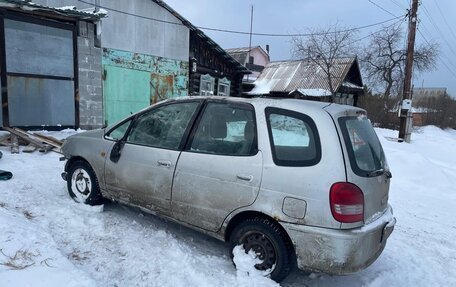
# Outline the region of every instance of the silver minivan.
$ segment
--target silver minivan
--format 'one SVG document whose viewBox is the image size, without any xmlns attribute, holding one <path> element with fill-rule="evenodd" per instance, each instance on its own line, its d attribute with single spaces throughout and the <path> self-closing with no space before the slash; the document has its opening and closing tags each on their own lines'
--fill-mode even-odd
<svg viewBox="0 0 456 287">
<path fill-rule="evenodd" d="M 242 244 L 246 252 L 253 250 L 261 262 L 254 266 L 276 281 L 281 281 L 295 264 L 301 269 L 332 274 L 347 274 L 367 267 L 380 255 L 396 222 L 387 200 L 391 175 L 380 143 L 364 110 L 350 106 L 291 99 L 212 97 L 186 97 L 161 102 L 139 112 L 108 128 L 80 133 L 65 140 L 62 150 L 67 161 L 62 176 L 67 182 L 69 194 L 78 202 L 95 205 L 107 199 L 130 205 L 175 221 L 229 243 L 231 249 Z"/>
</svg>

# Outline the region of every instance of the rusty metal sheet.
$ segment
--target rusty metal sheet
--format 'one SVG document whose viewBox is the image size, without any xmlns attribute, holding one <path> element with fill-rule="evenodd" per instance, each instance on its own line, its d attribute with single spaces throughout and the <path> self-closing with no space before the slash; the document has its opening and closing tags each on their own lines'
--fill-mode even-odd
<svg viewBox="0 0 456 287">
<path fill-rule="evenodd" d="M 150 90 L 151 96 L 151 104 L 153 104 L 166 99 L 174 97 L 173 93 L 174 79 L 173 75 L 163 75 L 155 73 L 151 74 L 150 84 L 151 92 Z"/>
<path fill-rule="evenodd" d="M 148 55 L 104 48 L 102 61 L 105 73 L 103 81 L 104 92 L 104 106 L 105 120 L 109 125 L 126 116 L 161 100 L 188 95 L 188 83 L 189 67 L 187 62 Z"/>
</svg>

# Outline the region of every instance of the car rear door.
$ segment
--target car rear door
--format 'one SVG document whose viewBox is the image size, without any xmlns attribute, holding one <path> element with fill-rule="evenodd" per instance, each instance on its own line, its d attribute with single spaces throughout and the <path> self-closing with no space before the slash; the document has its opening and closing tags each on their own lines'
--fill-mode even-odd
<svg viewBox="0 0 456 287">
<path fill-rule="evenodd" d="M 250 104 L 215 101 L 209 101 L 206 105 L 196 127 L 192 132 L 191 140 L 181 155 L 176 168 L 172 193 L 172 215 L 179 220 L 206 230 L 215 231 L 219 229 L 227 216 L 236 209 L 252 204 L 258 195 L 262 174 L 262 154 L 257 148 L 256 123 L 254 109 Z"/>
<path fill-rule="evenodd" d="M 382 214 L 387 209 L 388 203 L 388 196 L 391 174 L 380 142 L 370 122 L 364 114 L 355 114 L 351 115 L 347 112 L 342 116 L 337 119 L 341 130 L 346 151 L 348 155 L 347 167 L 347 181 L 355 184 L 363 191 L 364 197 L 364 221 L 369 222 Z"/>
<path fill-rule="evenodd" d="M 188 101 L 161 105 L 138 115 L 134 120 L 128 134 L 122 137 L 124 142 L 118 161 L 114 161 L 107 157 L 105 167 L 106 188 L 111 196 L 122 201 L 164 213 L 170 213 L 171 188 L 175 167 L 185 141 L 201 101 Z M 115 138 L 119 131 L 115 129 L 106 136 Z M 119 126 L 120 131 L 124 130 L 127 123 Z"/>
</svg>

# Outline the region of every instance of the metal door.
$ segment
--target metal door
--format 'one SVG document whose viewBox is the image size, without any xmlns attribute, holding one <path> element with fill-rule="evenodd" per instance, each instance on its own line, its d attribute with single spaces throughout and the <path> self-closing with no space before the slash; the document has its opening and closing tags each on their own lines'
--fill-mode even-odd
<svg viewBox="0 0 456 287">
<path fill-rule="evenodd" d="M 106 188 L 120 200 L 129 203 L 147 208 L 151 210 L 167 213 L 170 207 L 171 189 L 173 175 L 177 160 L 180 153 L 179 151 L 143 146 L 126 143 L 121 152 L 121 156 L 117 164 L 108 159 L 106 160 L 105 171 Z"/>
<path fill-rule="evenodd" d="M 75 107 L 73 37 L 73 26 L 61 24 L 66 28 L 60 28 L 53 24 L 48 25 L 43 20 L 43 24 L 30 23 L 16 20 L 5 19 L 5 36 L 6 68 L 8 91 L 9 122 L 11 126 L 75 126 Z"/>
<path fill-rule="evenodd" d="M 262 154 L 257 149 L 255 120 L 253 108 L 249 105 L 240 105 L 214 102 L 207 105 L 197 127 L 194 132 L 193 140 L 181 155 L 176 168 L 172 194 L 172 208 L 173 216 L 180 220 L 207 230 L 214 231 L 218 230 L 227 216 L 236 209 L 252 204 L 258 195 L 262 174 Z"/>
<path fill-rule="evenodd" d="M 104 116 L 106 124 L 110 125 L 150 105 L 150 74 L 149 72 L 130 69 L 105 65 L 104 68 L 103 86 L 104 96 Z"/>
<path fill-rule="evenodd" d="M 120 157 L 116 163 L 108 158 L 105 165 L 105 181 L 108 192 L 116 198 L 129 203 L 167 214 L 170 210 L 171 190 L 175 168 L 179 156 L 197 109 L 200 104 L 200 100 L 167 104 L 144 112 L 135 118 L 128 135 L 124 137 L 125 143 L 120 153 Z M 122 129 L 122 124 L 118 129 Z"/>
</svg>

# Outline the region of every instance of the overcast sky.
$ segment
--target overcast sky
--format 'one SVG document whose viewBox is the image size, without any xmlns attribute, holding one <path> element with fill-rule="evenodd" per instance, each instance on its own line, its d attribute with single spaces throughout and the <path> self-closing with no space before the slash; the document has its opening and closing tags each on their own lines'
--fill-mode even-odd
<svg viewBox="0 0 456 287">
<path fill-rule="evenodd" d="M 393 18 L 392 14 L 398 16 L 406 14 L 406 10 L 409 5 L 409 0 L 370 0 L 391 13 L 387 12 L 366 0 L 223 0 L 165 0 L 169 5 L 196 26 L 234 30 L 249 31 L 250 27 L 250 6 L 254 6 L 253 32 L 263 33 L 287 34 L 291 33 L 304 32 L 309 28 L 325 27 L 337 23 L 345 27 L 359 27 L 384 21 Z M 421 0 L 422 4 L 418 9 L 419 19 L 419 29 L 427 40 L 436 40 L 440 45 L 440 57 L 436 71 L 415 75 L 414 80 L 415 87 L 446 87 L 451 95 L 456 96 L 456 0 Z M 253 36 L 252 46 L 260 45 L 264 48 L 266 44 L 270 44 L 270 55 L 272 61 L 291 59 L 291 47 L 290 38 L 280 37 Z M 248 47 L 249 43 L 249 36 L 245 35 L 231 34 L 202 30 L 223 48 Z M 356 38 L 360 38 L 381 29 L 381 25 L 361 30 Z M 417 32 L 417 43 L 424 42 L 423 36 Z M 405 20 L 403 24 L 404 32 L 407 26 Z"/>
</svg>

